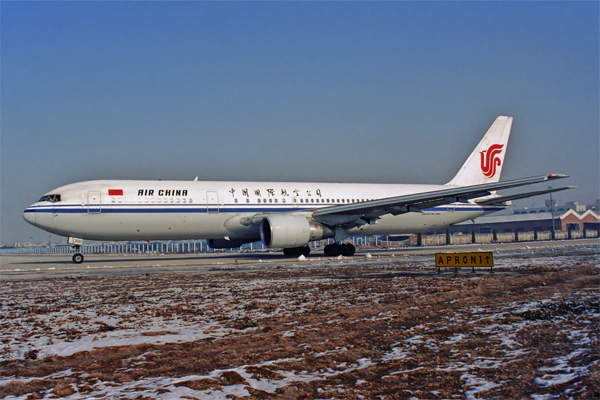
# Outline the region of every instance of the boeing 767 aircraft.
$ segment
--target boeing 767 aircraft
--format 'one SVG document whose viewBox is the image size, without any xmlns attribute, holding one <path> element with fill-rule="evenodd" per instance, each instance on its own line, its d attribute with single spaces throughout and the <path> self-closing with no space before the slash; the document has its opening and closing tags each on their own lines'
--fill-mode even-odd
<svg viewBox="0 0 600 400">
<path fill-rule="evenodd" d="M 568 189 L 564 187 L 506 196 L 497 195 L 497 190 L 544 182 L 568 176 L 556 174 L 499 182 L 512 123 L 512 117 L 499 116 L 453 179 L 444 185 L 316 183 L 297 182 L 185 181 L 98 180 L 70 184 L 50 191 L 24 211 L 25 220 L 35 226 L 52 233 L 68 237 L 75 250 L 73 261 L 78 264 L 84 260 L 80 250 L 83 239 L 112 241 L 208 239 L 209 246 L 216 248 L 232 248 L 260 240 L 269 248 L 282 248 L 286 255 L 307 255 L 310 251 L 308 242 L 331 238 L 336 242 L 324 247 L 326 256 L 354 255 L 355 247 L 343 241 L 353 235 L 406 234 L 435 230 L 506 208 L 512 200 Z"/>
</svg>

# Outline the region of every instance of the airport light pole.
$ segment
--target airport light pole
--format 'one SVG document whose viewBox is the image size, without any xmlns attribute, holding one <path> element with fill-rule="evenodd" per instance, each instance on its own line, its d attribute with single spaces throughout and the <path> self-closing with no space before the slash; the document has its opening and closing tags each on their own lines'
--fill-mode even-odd
<svg viewBox="0 0 600 400">
<path fill-rule="evenodd" d="M 551 208 L 551 219 L 552 223 L 551 228 L 551 239 L 554 240 L 555 240 L 555 223 L 554 219 L 553 202 L 552 195 L 550 192 Z M 551 185 L 547 188 L 552 189 Z"/>
</svg>

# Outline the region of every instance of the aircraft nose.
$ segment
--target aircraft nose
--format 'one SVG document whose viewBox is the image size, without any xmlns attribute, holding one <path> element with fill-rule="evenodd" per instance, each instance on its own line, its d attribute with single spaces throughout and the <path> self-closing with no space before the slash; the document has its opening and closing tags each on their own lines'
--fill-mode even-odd
<svg viewBox="0 0 600 400">
<path fill-rule="evenodd" d="M 36 212 L 31 207 L 27 209 L 26 209 L 23 214 L 24 219 L 29 223 L 35 226 L 37 226 L 36 223 Z"/>
</svg>

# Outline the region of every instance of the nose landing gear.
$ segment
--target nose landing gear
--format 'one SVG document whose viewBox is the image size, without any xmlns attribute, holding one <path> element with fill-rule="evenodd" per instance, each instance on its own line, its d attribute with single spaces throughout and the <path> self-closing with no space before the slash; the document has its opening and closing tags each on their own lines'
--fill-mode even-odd
<svg viewBox="0 0 600 400">
<path fill-rule="evenodd" d="M 77 264 L 81 264 L 84 260 L 84 257 L 80 251 L 81 246 L 79 245 L 74 245 L 72 246 L 75 253 L 72 258 L 73 263 Z"/>
</svg>

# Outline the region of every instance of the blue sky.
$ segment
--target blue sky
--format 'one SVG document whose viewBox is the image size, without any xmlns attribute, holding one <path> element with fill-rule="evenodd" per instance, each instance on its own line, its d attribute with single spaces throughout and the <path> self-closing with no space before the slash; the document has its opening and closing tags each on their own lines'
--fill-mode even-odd
<svg viewBox="0 0 600 400">
<path fill-rule="evenodd" d="M 558 199 L 593 203 L 599 195 L 599 2 L 68 2 L 1 2 L 1 119 L 0 243 L 48 240 L 48 234 L 26 224 L 21 211 L 52 188 L 77 181 L 108 178 L 123 179 L 246 180 L 417 183 L 443 183 L 452 178 L 498 114 L 515 117 L 503 174 L 503 180 L 556 172 L 572 175 L 565 183 L 579 188 L 557 194 Z M 543 204 L 543 197 L 520 204 Z"/>
</svg>

